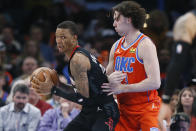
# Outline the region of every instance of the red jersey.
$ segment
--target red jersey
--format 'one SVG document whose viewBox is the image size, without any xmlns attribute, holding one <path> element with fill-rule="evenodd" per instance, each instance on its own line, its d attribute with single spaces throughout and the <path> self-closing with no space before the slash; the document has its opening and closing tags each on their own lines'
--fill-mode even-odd
<svg viewBox="0 0 196 131">
<path fill-rule="evenodd" d="M 140 34 L 134 42 L 129 44 L 129 46 L 125 48 L 123 45 L 123 44 L 125 41 L 125 37 L 123 37 L 118 41 L 116 43 L 114 57 L 114 70 L 117 71 L 121 71 L 125 73 L 127 73 L 127 77 L 122 82 L 122 84 L 131 84 L 138 83 L 145 79 L 147 76 L 145 71 L 144 66 L 142 59 L 139 58 L 138 53 L 138 46 L 143 39 L 148 38 L 148 37 L 141 33 Z M 117 95 L 117 97 L 119 104 L 123 104 L 130 105 L 140 104 L 148 102 L 153 102 L 151 101 L 159 99 L 158 94 L 159 93 L 155 90 L 150 90 L 145 92 L 124 93 Z"/>
</svg>

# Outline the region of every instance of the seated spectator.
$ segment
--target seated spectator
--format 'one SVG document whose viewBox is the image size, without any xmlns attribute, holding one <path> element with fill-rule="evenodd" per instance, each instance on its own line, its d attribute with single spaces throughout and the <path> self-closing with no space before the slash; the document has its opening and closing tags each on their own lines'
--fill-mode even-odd
<svg viewBox="0 0 196 131">
<path fill-rule="evenodd" d="M 49 109 L 54 108 L 52 106 L 40 98 L 42 97 L 40 96 L 31 88 L 30 88 L 29 103 L 30 103 L 39 109 L 40 109 L 41 113 L 42 117 L 43 116 L 45 112 Z"/>
<path fill-rule="evenodd" d="M 25 58 L 29 56 L 32 57 L 37 60 L 38 64 L 41 65 L 44 61 L 44 59 L 40 51 L 40 49 L 38 43 L 34 40 L 27 40 L 25 43 L 24 47 L 24 51 L 22 55 L 22 58 Z"/>
<path fill-rule="evenodd" d="M 53 94 L 51 98 L 48 100 L 47 101 L 48 105 L 49 104 L 54 108 L 61 106 L 60 105 L 59 101 L 60 97 L 54 94 Z"/>
<path fill-rule="evenodd" d="M 29 93 L 29 89 L 26 84 L 22 83 L 17 83 L 19 84 L 16 84 L 13 90 L 13 102 L 12 102 L 9 104 L 0 108 L 0 130 L 3 131 L 16 131 L 14 130 L 23 131 L 35 131 L 37 128 L 41 115 L 39 109 L 28 103 Z"/>
<path fill-rule="evenodd" d="M 29 39 L 37 42 L 35 43 L 39 45 L 35 45 L 39 47 L 40 51 L 40 53 L 43 57 L 44 61 L 46 61 L 50 63 L 53 63 L 54 61 L 54 53 L 52 48 L 49 44 L 48 46 L 48 43 L 44 42 L 44 37 L 43 28 L 39 25 L 35 24 L 37 25 L 33 25 L 30 27 L 29 34 Z"/>
<path fill-rule="evenodd" d="M 189 83 L 188 82 L 188 87 L 192 89 L 193 89 L 194 93 L 194 97 L 195 97 L 193 102 L 192 109 L 192 115 L 191 122 L 190 131 L 196 131 L 196 84 L 195 77 L 196 79 L 196 74 L 193 74 Z"/>
<path fill-rule="evenodd" d="M 60 97 L 59 101 L 60 103 L 60 107 L 55 108 L 47 111 L 46 112 L 42 118 L 40 122 L 39 128 L 38 131 L 45 131 L 49 130 L 56 131 L 63 131 L 63 130 L 68 124 L 68 123 L 78 115 L 80 111 L 79 109 L 75 108 L 74 103 L 65 99 Z"/>
<path fill-rule="evenodd" d="M 6 103 L 9 103 L 13 101 L 13 98 L 11 97 L 13 93 L 14 87 L 16 86 L 13 86 L 19 82 L 24 81 L 26 85 L 30 88 L 29 101 L 29 103 L 33 105 L 39 109 L 40 109 L 41 113 L 42 116 L 45 112 L 46 111 L 51 108 L 52 108 L 52 106 L 43 100 L 42 100 L 40 95 L 38 95 L 31 87 L 30 89 L 31 85 L 30 87 L 30 81 L 28 76 L 25 77 L 27 78 L 16 80 L 18 81 L 14 82 L 10 93 L 6 101 Z"/>
<path fill-rule="evenodd" d="M 6 84 L 5 75 L 4 71 L 1 67 L 0 65 L 0 98 L 4 104 L 7 98 L 8 94 L 7 92 L 3 90 L 3 88 Z"/>
<path fill-rule="evenodd" d="M 175 114 L 174 116 L 172 116 L 171 120 L 170 131 L 189 131 L 190 123 L 190 119 L 188 115 L 184 113 L 179 113 Z"/>
<path fill-rule="evenodd" d="M 169 105 L 170 103 L 171 113 L 172 113 L 171 116 L 175 114 L 177 106 L 179 99 L 178 101 L 178 96 L 180 92 L 181 91 L 177 89 L 173 92 L 175 93 L 172 95 Z"/>
<path fill-rule="evenodd" d="M 178 99 L 178 95 L 180 91 L 181 90 L 176 89 L 174 93 L 171 98 L 169 105 L 170 107 L 170 111 L 166 112 L 171 116 L 173 116 L 176 112 L 177 105 L 179 100 Z M 171 121 L 171 119 L 168 120 L 165 120 L 163 121 L 164 125 L 164 129 L 167 130 L 169 130 L 170 125 L 171 124 L 166 121 Z"/>
<path fill-rule="evenodd" d="M 15 80 L 14 78 L 14 81 L 19 79 L 23 79 L 24 80 L 25 79 L 32 74 L 33 71 L 37 68 L 38 68 L 39 64 L 38 66 L 38 62 L 34 57 L 30 56 L 26 56 L 28 57 L 23 58 L 21 69 L 22 72 L 21 73 Z"/>
<path fill-rule="evenodd" d="M 17 31 L 12 27 L 14 26 L 9 25 L 5 25 L 2 29 L 1 34 L 0 41 L 4 44 L 6 48 L 5 52 L 6 54 L 6 58 L 5 58 L 7 66 L 6 67 L 7 69 L 6 70 L 11 73 L 12 77 L 15 78 L 19 75 L 20 72 L 18 72 L 17 68 L 20 61 L 21 57 L 20 55 L 22 51 L 21 44 L 22 43 L 20 43 L 16 40 L 14 32 Z"/>
<path fill-rule="evenodd" d="M 12 82 L 13 78 L 11 74 L 7 70 L 9 66 L 7 63 L 7 60 L 6 47 L 4 43 L 0 41 L 0 64 L 1 70 L 2 70 L 6 71 L 3 73 L 5 74 L 6 86 L 4 86 L 4 90 L 9 93 L 10 91 L 10 86 Z"/>
<path fill-rule="evenodd" d="M 191 118 L 192 111 L 192 107 L 194 99 L 194 91 L 190 88 L 184 88 L 180 91 L 179 96 L 179 100 L 177 106 L 177 113 L 183 112 L 185 113 Z"/>
</svg>

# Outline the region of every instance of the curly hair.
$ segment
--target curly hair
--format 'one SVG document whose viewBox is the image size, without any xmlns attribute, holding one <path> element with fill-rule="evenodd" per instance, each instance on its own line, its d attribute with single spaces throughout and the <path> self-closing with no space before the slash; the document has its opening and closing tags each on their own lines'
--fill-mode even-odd
<svg viewBox="0 0 196 131">
<path fill-rule="evenodd" d="M 112 13 L 114 14 L 115 11 L 117 11 L 122 15 L 125 17 L 129 17 L 128 18 L 130 17 L 132 19 L 132 23 L 135 28 L 138 29 L 142 29 L 146 19 L 146 13 L 144 8 L 143 8 L 137 3 L 133 1 L 124 1 L 120 3 L 112 8 Z"/>
</svg>

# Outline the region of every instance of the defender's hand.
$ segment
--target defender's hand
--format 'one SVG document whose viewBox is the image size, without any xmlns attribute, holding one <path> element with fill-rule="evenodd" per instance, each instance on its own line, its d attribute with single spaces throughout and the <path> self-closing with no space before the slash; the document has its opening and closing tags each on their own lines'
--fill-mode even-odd
<svg viewBox="0 0 196 131">
<path fill-rule="evenodd" d="M 118 84 L 122 82 L 126 77 L 127 76 L 126 73 L 120 72 L 121 71 L 116 71 L 112 73 L 108 76 L 109 83 L 113 84 L 117 84 L 118 82 Z"/>
<path fill-rule="evenodd" d="M 101 87 L 103 88 L 103 92 L 109 93 L 108 94 L 108 95 L 117 94 L 119 94 L 123 92 L 123 88 L 121 88 L 121 83 L 126 77 L 126 73 L 123 73 L 119 71 L 116 71 L 114 72 L 108 76 L 109 83 L 103 83 Z"/>
</svg>

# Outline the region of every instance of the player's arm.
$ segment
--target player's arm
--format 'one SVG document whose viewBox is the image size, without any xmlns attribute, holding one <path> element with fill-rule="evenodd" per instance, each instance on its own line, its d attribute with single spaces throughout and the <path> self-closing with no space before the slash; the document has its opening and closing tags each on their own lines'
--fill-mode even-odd
<svg viewBox="0 0 196 131">
<path fill-rule="evenodd" d="M 112 49 L 111 47 L 109 58 L 109 62 L 106 69 L 106 74 L 109 75 L 113 72 L 113 65 L 114 59 L 115 45 L 117 44 L 113 44 Z"/>
<path fill-rule="evenodd" d="M 73 57 L 70 63 L 70 70 L 75 82 L 75 86 L 79 93 L 83 96 L 87 98 L 89 97 L 89 86 L 87 72 L 91 67 L 90 66 L 90 62 L 88 58 L 89 57 L 87 57 L 81 53 L 76 53 Z"/>
<path fill-rule="evenodd" d="M 170 63 L 168 66 L 167 74 L 166 79 L 165 89 L 162 99 L 164 103 L 169 103 L 171 97 L 175 89 L 176 87 L 177 89 L 180 79 L 180 77 L 185 70 L 188 58 L 191 57 L 190 54 L 190 46 L 192 43 L 192 41 L 196 34 L 196 30 L 192 27 L 196 27 L 196 20 L 195 16 L 191 13 L 188 13 L 183 16 L 179 18 L 176 22 L 174 26 L 174 38 L 175 42 L 173 46 L 172 55 Z"/>
<path fill-rule="evenodd" d="M 88 83 L 87 70 L 91 69 L 90 68 L 90 62 L 88 58 L 84 55 L 80 53 L 76 53 L 73 57 L 70 62 L 70 70 L 72 75 L 74 79 L 75 85 L 71 85 L 65 84 L 61 82 L 57 85 L 52 88 L 52 94 L 54 94 L 58 96 L 62 97 L 71 101 L 77 103 L 81 105 L 87 105 L 91 103 L 89 99 L 89 87 Z"/>
<path fill-rule="evenodd" d="M 110 83 L 114 83 L 112 84 L 104 83 L 102 86 L 104 92 L 108 92 L 109 96 L 111 94 L 118 94 L 128 92 L 142 92 L 150 90 L 157 89 L 160 87 L 160 73 L 159 66 L 156 49 L 155 45 L 154 45 L 150 39 L 144 39 L 140 44 L 138 48 L 138 54 L 141 60 L 142 59 L 143 61 L 145 70 L 147 77 L 147 78 L 142 81 L 138 83 L 132 84 L 120 84 L 117 82 L 114 81 L 120 81 L 122 77 L 123 78 L 125 73 L 119 72 L 116 71 L 109 76 Z"/>
<path fill-rule="evenodd" d="M 159 64 L 157 56 L 156 48 L 155 46 L 151 40 L 147 38 L 147 39 L 142 40 L 140 44 L 139 43 L 138 52 L 139 57 L 143 60 L 143 62 L 144 66 L 147 77 L 142 81 L 138 83 L 125 85 L 122 86 L 126 86 L 129 88 L 123 88 L 125 89 L 124 92 L 142 92 L 150 90 L 158 89 L 160 86 L 161 82 L 160 77 L 160 73 Z"/>
</svg>

